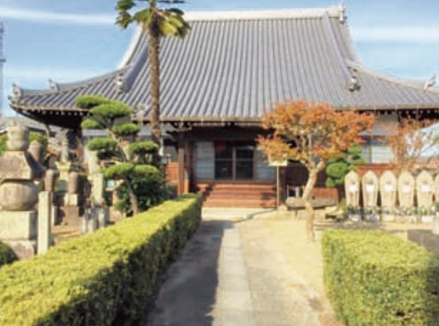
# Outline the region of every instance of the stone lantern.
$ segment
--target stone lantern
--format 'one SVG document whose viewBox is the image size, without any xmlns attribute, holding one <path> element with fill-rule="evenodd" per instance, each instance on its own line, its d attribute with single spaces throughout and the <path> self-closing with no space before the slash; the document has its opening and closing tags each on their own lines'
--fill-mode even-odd
<svg viewBox="0 0 439 326">
<path fill-rule="evenodd" d="M 33 157 L 28 151 L 29 145 L 29 130 L 23 126 L 12 123 L 8 126 L 8 140 L 7 145 L 8 149 L 0 159 L 0 205 L 3 209 L 0 213 L 0 241 L 9 245 L 20 258 L 27 258 L 36 254 L 37 222 L 37 216 L 36 205 L 38 201 L 38 188 L 35 183 L 36 180 L 41 180 L 44 176 L 45 170 Z"/>
</svg>

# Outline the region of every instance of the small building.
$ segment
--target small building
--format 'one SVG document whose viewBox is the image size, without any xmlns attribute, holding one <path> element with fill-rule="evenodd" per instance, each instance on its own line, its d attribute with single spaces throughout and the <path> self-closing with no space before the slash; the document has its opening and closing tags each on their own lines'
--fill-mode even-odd
<svg viewBox="0 0 439 326">
<path fill-rule="evenodd" d="M 166 141 L 167 146 L 176 150 L 175 177 L 179 192 L 202 191 L 206 197 L 206 205 L 221 206 L 273 206 L 275 202 L 275 170 L 268 165 L 255 140 L 263 131 L 260 125 L 261 116 L 270 110 L 276 102 L 288 99 L 303 99 L 308 101 L 329 103 L 338 110 L 356 110 L 360 112 L 372 112 L 378 116 L 374 134 L 380 134 L 390 124 L 395 124 L 403 117 L 415 115 L 425 118 L 435 117 L 439 109 L 439 90 L 417 82 L 392 77 L 365 67 L 358 58 L 351 39 L 344 6 L 331 8 L 272 11 L 229 12 L 201 12 L 187 13 L 186 17 L 193 28 L 187 39 L 167 38 L 161 40 L 161 121 L 172 138 Z M 88 94 L 104 95 L 123 102 L 135 108 L 133 120 L 143 125 L 148 125 L 150 93 L 147 33 L 138 29 L 119 69 L 91 79 L 69 84 L 51 82 L 49 90 L 29 90 L 15 86 L 10 104 L 12 108 L 22 115 L 53 125 L 79 130 L 81 121 L 89 112 L 74 107 L 77 96 Z M 373 139 L 365 139 L 364 154 L 370 164 L 387 162 L 390 150 Z M 283 189 L 304 184 L 306 177 L 306 169 L 297 165 L 282 170 Z M 327 192 L 322 183 L 315 193 L 322 196 Z"/>
</svg>

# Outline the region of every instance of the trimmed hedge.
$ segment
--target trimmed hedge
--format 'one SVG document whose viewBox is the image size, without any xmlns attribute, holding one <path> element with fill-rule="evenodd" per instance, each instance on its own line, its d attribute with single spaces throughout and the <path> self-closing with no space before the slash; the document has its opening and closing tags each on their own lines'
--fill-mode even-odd
<svg viewBox="0 0 439 326">
<path fill-rule="evenodd" d="M 199 196 L 185 196 L 165 203 L 135 217 L 121 221 L 116 225 L 101 229 L 93 234 L 63 243 L 52 249 L 46 254 L 27 261 L 22 261 L 0 268 L 0 325 L 38 326 L 43 325 L 127 325 L 143 317 L 146 308 L 153 303 L 154 295 L 169 261 L 174 258 L 190 236 L 195 232 L 199 225 L 201 213 L 201 202 Z"/>
<path fill-rule="evenodd" d="M 0 242 L 0 267 L 3 265 L 9 264 L 19 259 L 17 257 L 11 248 L 5 244 Z"/>
<path fill-rule="evenodd" d="M 423 326 L 437 326 L 439 322 L 439 261 L 433 254 L 413 243 L 406 242 L 400 238 L 378 231 L 359 231 L 333 230 L 324 233 L 322 240 L 324 263 L 324 280 L 327 293 L 338 318 L 350 326 L 394 326 L 398 325 Z"/>
</svg>

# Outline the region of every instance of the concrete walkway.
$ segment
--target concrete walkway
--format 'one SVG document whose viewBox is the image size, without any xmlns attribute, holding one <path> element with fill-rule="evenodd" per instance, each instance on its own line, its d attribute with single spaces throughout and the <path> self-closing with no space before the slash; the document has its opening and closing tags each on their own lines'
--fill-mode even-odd
<svg viewBox="0 0 439 326">
<path fill-rule="evenodd" d="M 205 217 L 199 230 L 185 247 L 180 258 L 170 267 L 167 280 L 162 286 L 155 306 L 144 326 L 280 326 L 318 326 L 319 299 L 313 300 L 314 293 L 307 288 L 299 277 L 287 269 L 282 255 L 262 236 L 264 231 L 259 228 L 257 223 L 248 222 L 236 223 L 236 219 L 215 216 Z"/>
</svg>

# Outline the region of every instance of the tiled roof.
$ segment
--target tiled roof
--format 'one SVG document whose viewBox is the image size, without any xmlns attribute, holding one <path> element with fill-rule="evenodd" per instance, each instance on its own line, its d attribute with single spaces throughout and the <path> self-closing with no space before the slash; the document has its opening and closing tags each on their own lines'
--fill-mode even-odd
<svg viewBox="0 0 439 326">
<path fill-rule="evenodd" d="M 229 12 L 189 13 L 187 17 L 193 29 L 187 39 L 168 38 L 162 39 L 161 58 L 161 120 L 166 121 L 256 121 L 278 101 L 289 99 L 302 99 L 315 102 L 326 102 L 339 109 L 377 110 L 398 109 L 439 109 L 439 90 L 435 88 L 424 89 L 424 83 L 403 80 L 372 71 L 361 64 L 355 52 L 344 13 L 344 8 L 293 10 L 258 12 Z M 112 73 L 74 84 L 52 84 L 53 89 L 44 91 L 32 91 L 16 88 L 11 103 L 12 107 L 19 110 L 75 110 L 75 99 L 80 94 L 101 94 L 124 102 L 136 108 L 138 118 L 147 119 L 150 101 L 147 35 L 141 31 L 136 34 L 120 68 Z"/>
</svg>

